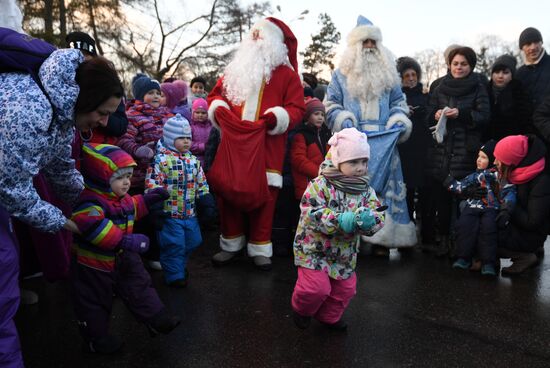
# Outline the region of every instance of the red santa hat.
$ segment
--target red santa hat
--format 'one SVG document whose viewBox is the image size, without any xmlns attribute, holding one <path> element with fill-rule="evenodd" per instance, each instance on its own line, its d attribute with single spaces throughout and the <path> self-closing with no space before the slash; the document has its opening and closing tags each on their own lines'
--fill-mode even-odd
<svg viewBox="0 0 550 368">
<path fill-rule="evenodd" d="M 254 28 L 259 28 L 266 32 L 272 32 L 279 35 L 280 39 L 283 41 L 287 48 L 289 61 L 294 70 L 298 73 L 297 50 L 297 40 L 295 36 L 289 27 L 282 21 L 276 18 L 272 17 L 268 17 L 264 20 L 262 20 L 257 23 Z"/>
</svg>

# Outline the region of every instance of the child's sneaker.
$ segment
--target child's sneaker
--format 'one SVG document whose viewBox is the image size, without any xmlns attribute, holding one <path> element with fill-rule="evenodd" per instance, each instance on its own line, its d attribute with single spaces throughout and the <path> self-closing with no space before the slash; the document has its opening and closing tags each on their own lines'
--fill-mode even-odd
<svg viewBox="0 0 550 368">
<path fill-rule="evenodd" d="M 481 275 L 494 276 L 496 276 L 496 271 L 494 266 L 495 265 L 487 263 L 489 264 L 483 264 L 481 268 Z"/>
<path fill-rule="evenodd" d="M 467 259 L 459 258 L 453 263 L 452 267 L 456 269 L 460 269 L 467 270 L 470 268 L 471 264 L 472 263 L 466 260 Z"/>
<path fill-rule="evenodd" d="M 303 316 L 294 311 L 293 312 L 293 319 L 296 326 L 301 329 L 307 329 L 309 326 L 311 321 L 311 317 L 309 316 Z"/>
</svg>

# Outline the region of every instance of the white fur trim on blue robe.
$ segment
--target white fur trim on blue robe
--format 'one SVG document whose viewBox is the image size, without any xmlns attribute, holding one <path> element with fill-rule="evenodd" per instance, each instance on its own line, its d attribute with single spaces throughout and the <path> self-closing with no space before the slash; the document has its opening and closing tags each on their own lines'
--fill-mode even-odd
<svg viewBox="0 0 550 368">
<path fill-rule="evenodd" d="M 399 126 L 404 128 L 404 130 L 401 134 L 397 143 L 399 144 L 407 141 L 412 133 L 412 123 L 406 114 L 398 113 L 391 116 L 386 124 L 385 129 L 389 129 L 395 125 Z"/>
<path fill-rule="evenodd" d="M 396 223 L 390 214 L 385 214 L 385 220 L 384 227 L 379 231 L 370 237 L 366 236 L 362 236 L 363 240 L 369 243 L 383 246 L 389 248 L 401 248 L 412 247 L 417 243 L 416 230 L 415 224 L 412 221 L 405 224 Z"/>
</svg>

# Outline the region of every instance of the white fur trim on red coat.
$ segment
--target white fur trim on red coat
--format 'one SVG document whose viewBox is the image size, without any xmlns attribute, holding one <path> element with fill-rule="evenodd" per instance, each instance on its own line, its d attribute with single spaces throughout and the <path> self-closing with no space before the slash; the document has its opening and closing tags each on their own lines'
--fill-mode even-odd
<svg viewBox="0 0 550 368">
<path fill-rule="evenodd" d="M 406 115 L 401 113 L 398 113 L 391 116 L 388 120 L 385 127 L 386 129 L 390 129 L 393 125 L 397 124 L 399 126 L 405 126 L 405 131 L 401 133 L 398 140 L 397 144 L 407 141 L 410 136 L 412 132 L 412 123 L 410 119 Z"/>
<path fill-rule="evenodd" d="M 267 178 L 268 186 L 279 188 L 283 188 L 283 179 L 282 175 L 276 172 L 266 172 Z"/>
<path fill-rule="evenodd" d="M 215 118 L 215 110 L 219 107 L 224 107 L 230 110 L 230 106 L 225 101 L 220 99 L 215 99 L 217 100 L 212 101 L 208 110 L 208 116 L 213 125 L 216 129 L 220 130 L 220 127 Z"/>
<path fill-rule="evenodd" d="M 270 258 L 273 254 L 272 249 L 272 244 L 271 242 L 263 244 L 257 244 L 249 242 L 247 245 L 247 250 L 250 257 L 262 256 Z"/>
<path fill-rule="evenodd" d="M 222 235 L 220 235 L 220 248 L 225 251 L 230 252 L 236 252 L 242 249 L 243 249 L 246 244 L 246 239 L 244 235 L 239 236 L 232 238 L 226 238 Z"/>
<path fill-rule="evenodd" d="M 279 106 L 275 106 L 266 110 L 264 114 L 270 113 L 270 112 L 274 114 L 276 118 L 276 125 L 273 129 L 268 131 L 268 135 L 279 135 L 285 133 L 287 130 L 289 125 L 290 119 L 288 112 L 284 108 Z"/>
<path fill-rule="evenodd" d="M 357 123 L 357 120 L 355 116 L 352 112 L 345 110 L 343 110 L 337 114 L 334 120 L 334 123 L 332 128 L 332 132 L 335 133 L 341 131 L 343 122 L 348 119 L 352 120 L 352 121 L 356 127 Z"/>
</svg>

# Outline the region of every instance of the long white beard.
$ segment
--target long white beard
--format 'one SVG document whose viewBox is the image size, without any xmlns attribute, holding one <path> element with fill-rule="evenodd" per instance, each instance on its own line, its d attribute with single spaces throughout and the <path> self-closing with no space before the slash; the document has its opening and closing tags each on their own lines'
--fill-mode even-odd
<svg viewBox="0 0 550 368">
<path fill-rule="evenodd" d="M 269 82 L 273 70 L 278 66 L 284 64 L 290 65 L 288 58 L 288 51 L 286 45 L 279 40 L 266 38 L 262 39 L 254 40 L 250 38 L 245 38 L 239 47 L 233 59 L 225 68 L 223 84 L 225 90 L 226 96 L 233 104 L 238 105 L 242 104 L 252 93 L 260 88 L 262 81 Z"/>
<path fill-rule="evenodd" d="M 399 84 L 400 80 L 396 69 L 395 58 L 391 52 L 382 45 L 378 45 L 378 49 L 364 49 L 361 42 L 352 46 L 348 46 L 343 55 L 340 67 L 341 72 L 347 79 L 347 85 L 349 94 L 363 102 L 380 98 L 384 93 Z"/>
</svg>

